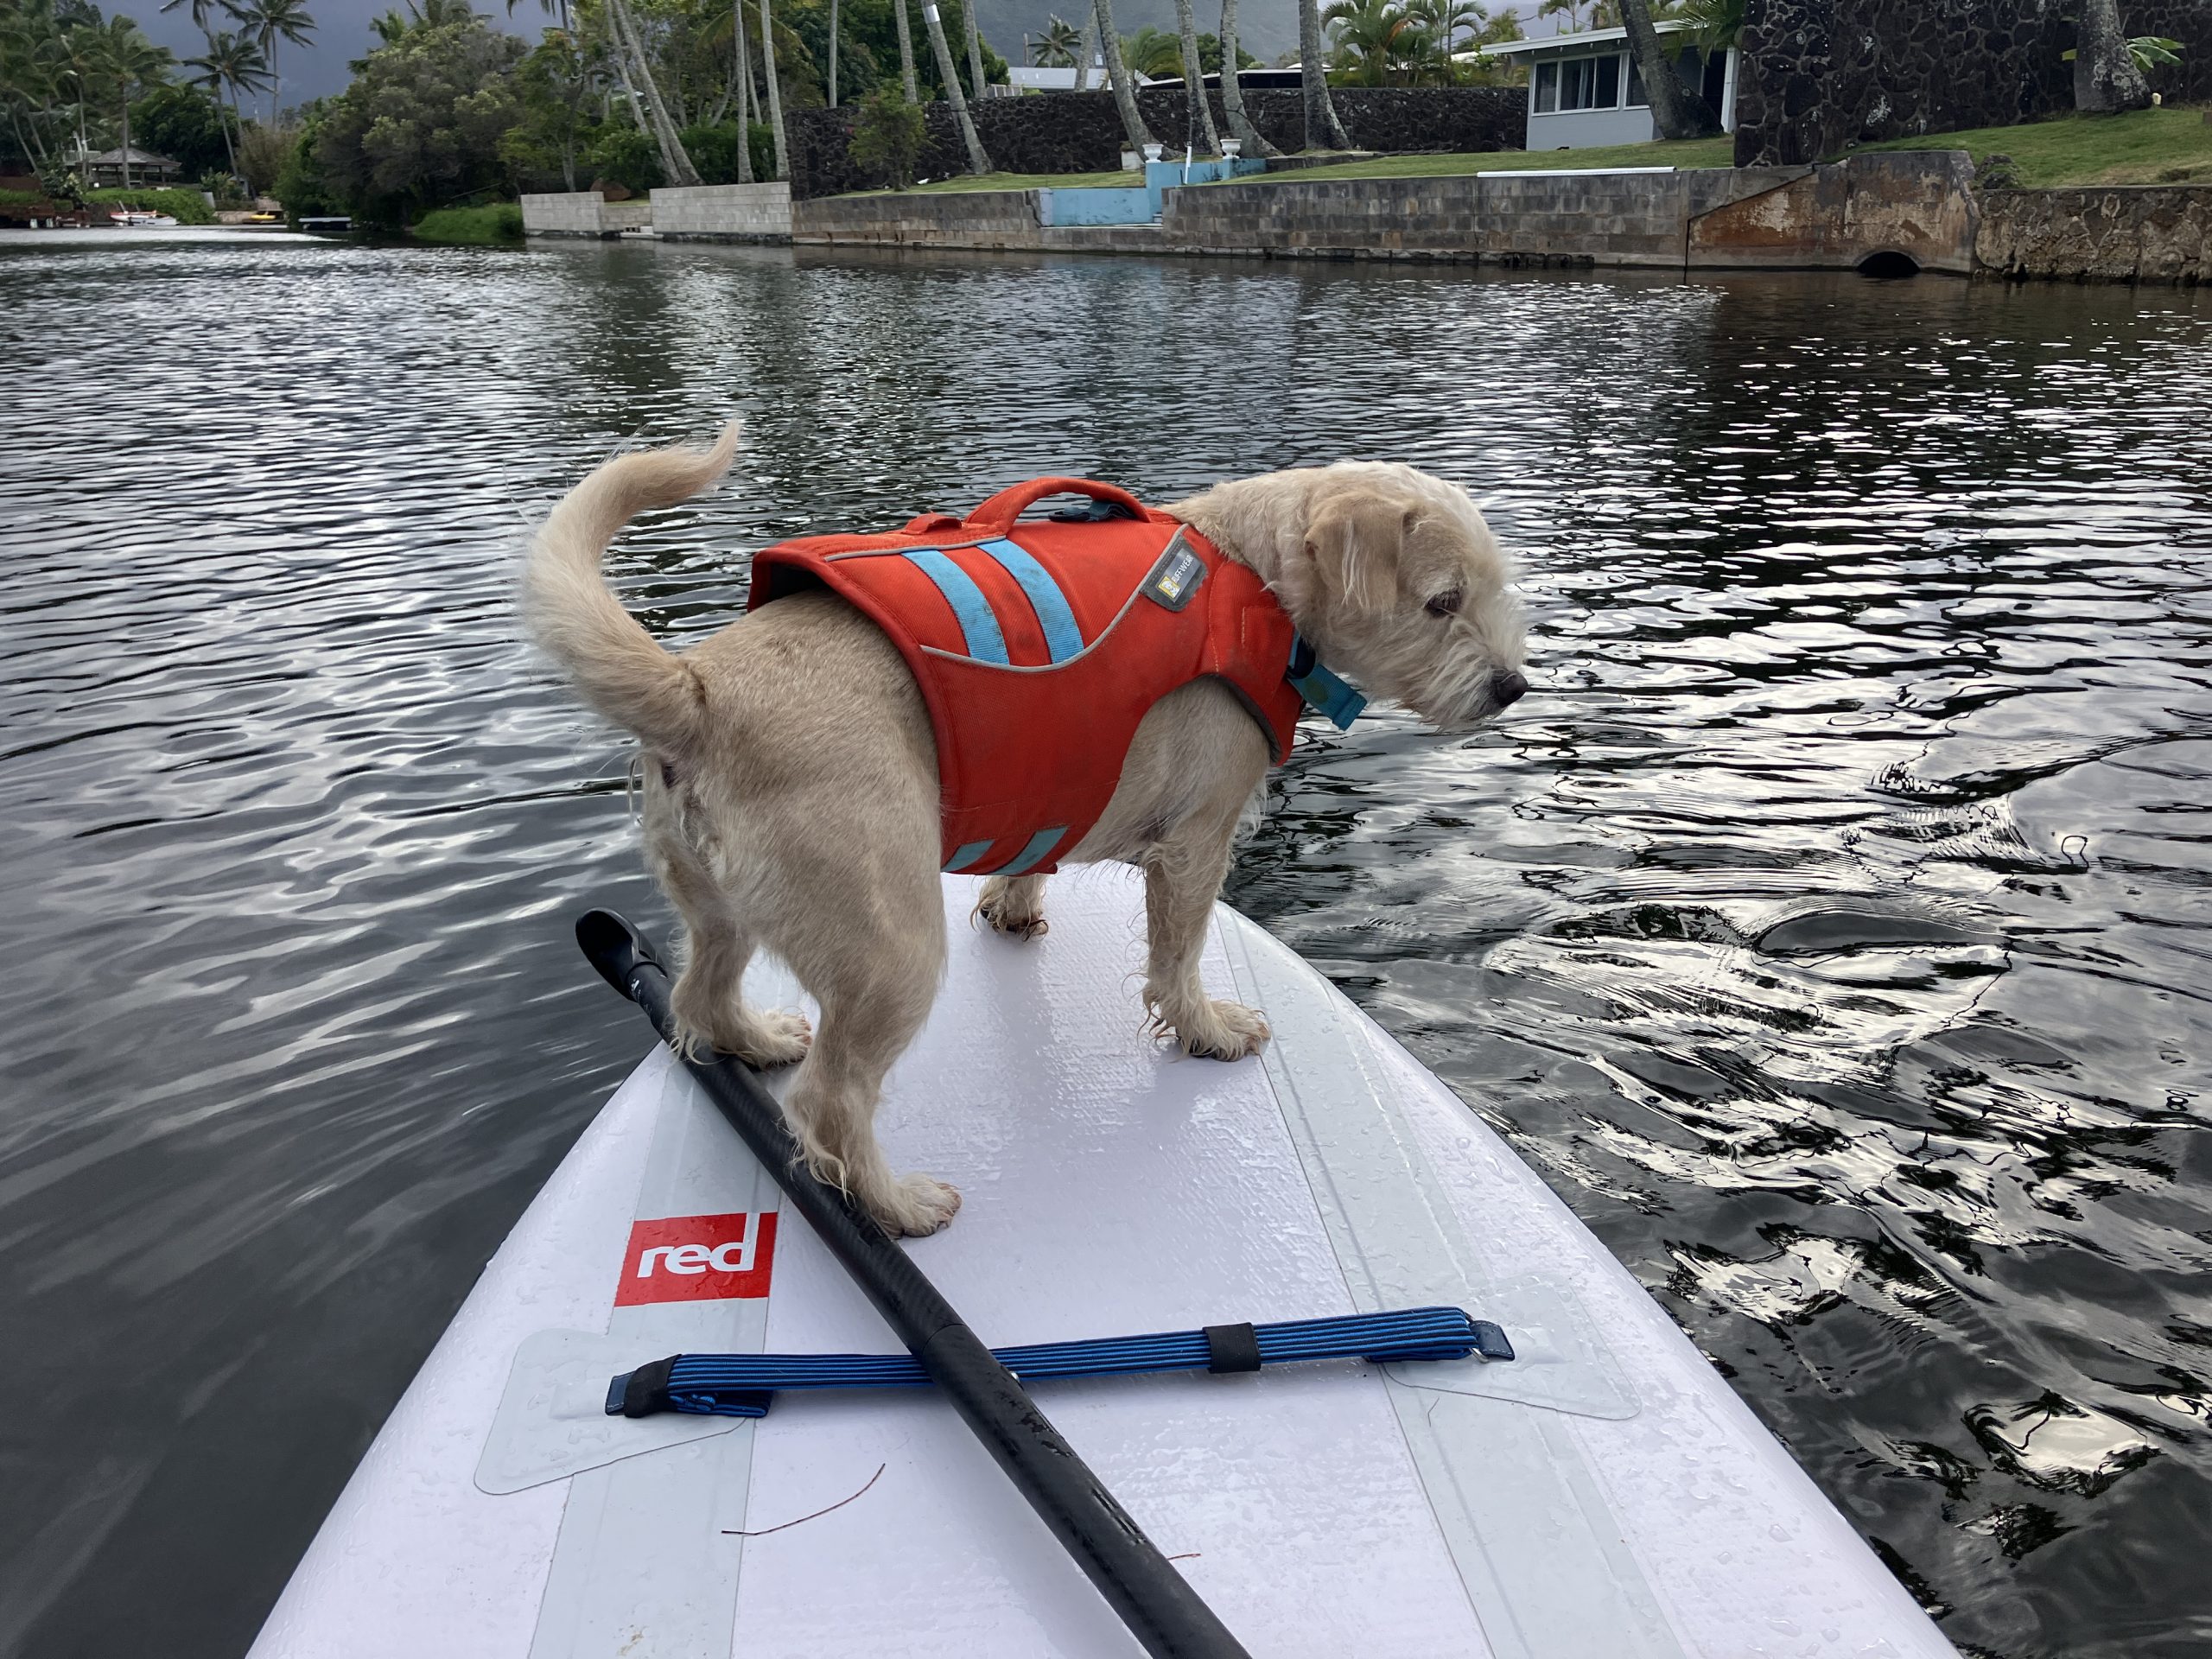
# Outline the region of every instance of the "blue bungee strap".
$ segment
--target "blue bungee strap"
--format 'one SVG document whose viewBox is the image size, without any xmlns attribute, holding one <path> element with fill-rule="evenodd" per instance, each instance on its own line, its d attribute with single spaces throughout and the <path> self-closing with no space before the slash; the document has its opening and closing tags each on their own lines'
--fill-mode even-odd
<svg viewBox="0 0 2212 1659">
<path fill-rule="evenodd" d="M 1452 1306 L 1434 1307 L 1271 1324 L 1212 1325 L 1197 1331 L 1007 1347 L 991 1351 L 1022 1381 L 1202 1370 L 1218 1373 L 1255 1370 L 1267 1364 L 1357 1358 L 1376 1363 L 1480 1357 L 1487 1361 L 1510 1361 L 1515 1353 L 1502 1328 Z M 664 1412 L 749 1417 L 765 1416 L 775 1392 L 793 1389 L 869 1389 L 928 1386 L 930 1376 L 912 1355 L 823 1355 L 683 1354 L 613 1377 L 606 1399 L 607 1414 L 638 1417 Z"/>
</svg>

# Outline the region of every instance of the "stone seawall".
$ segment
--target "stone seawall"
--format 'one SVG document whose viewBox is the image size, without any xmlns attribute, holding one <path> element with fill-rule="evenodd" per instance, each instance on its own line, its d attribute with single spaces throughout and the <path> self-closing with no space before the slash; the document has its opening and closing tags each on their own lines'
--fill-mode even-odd
<svg viewBox="0 0 2212 1659">
<path fill-rule="evenodd" d="M 1822 168 L 1706 169 L 1672 173 L 1542 174 L 1242 182 L 1170 190 L 1157 226 L 1061 229 L 1042 226 L 1034 192 L 854 196 L 796 203 L 793 237 L 800 244 L 1043 251 L 1080 251 L 1687 269 L 1716 268 L 1852 269 L 1878 255 L 1910 260 L 1914 267 L 1964 274 L 1972 270 L 1975 222 L 1961 152 L 1862 157 Z"/>
<path fill-rule="evenodd" d="M 1979 265 L 1991 275 L 2023 279 L 2212 284 L 2212 187 L 2115 187 L 2112 188 L 1991 192 L 1980 198 L 1980 221 L 1975 247 Z"/>
<path fill-rule="evenodd" d="M 659 238 L 672 239 L 780 244 L 791 240 L 791 194 L 788 182 L 775 182 L 655 188 L 651 194 L 652 226 Z"/>
<path fill-rule="evenodd" d="M 618 236 L 624 230 L 642 228 L 652 223 L 651 202 L 636 200 L 610 203 L 595 192 L 523 194 L 520 200 L 525 236 L 603 238 Z"/>
</svg>

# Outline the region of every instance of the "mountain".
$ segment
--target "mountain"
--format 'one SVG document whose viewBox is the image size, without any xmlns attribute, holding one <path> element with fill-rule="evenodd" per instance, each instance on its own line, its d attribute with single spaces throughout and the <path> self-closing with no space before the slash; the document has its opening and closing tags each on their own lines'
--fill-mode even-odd
<svg viewBox="0 0 2212 1659">
<path fill-rule="evenodd" d="M 1053 15 L 1057 14 L 1080 28 L 1089 13 L 1083 0 L 977 0 L 977 22 L 987 41 L 1011 63 L 1025 63 L 1024 38 L 1040 35 Z M 1243 49 L 1267 64 L 1285 54 L 1295 54 L 1298 41 L 1296 0 L 1238 0 L 1238 29 Z M 1118 32 L 1126 38 L 1147 24 L 1171 34 L 1177 29 L 1174 0 L 1114 0 L 1113 11 Z M 1219 0 L 1194 0 L 1195 21 L 1200 33 L 1215 32 L 1219 27 Z"/>
</svg>

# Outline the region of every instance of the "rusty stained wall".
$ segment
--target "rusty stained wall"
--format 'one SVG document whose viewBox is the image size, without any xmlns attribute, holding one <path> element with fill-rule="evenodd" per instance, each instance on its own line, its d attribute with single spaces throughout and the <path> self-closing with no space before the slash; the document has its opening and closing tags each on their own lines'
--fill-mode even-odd
<svg viewBox="0 0 2212 1659">
<path fill-rule="evenodd" d="M 1870 154 L 1808 170 L 1777 188 L 1721 205 L 1693 218 L 1688 228 L 1687 265 L 1697 267 L 1855 267 L 1876 254 L 1903 254 L 1921 269 L 1967 276 L 1974 272 L 1979 215 L 1972 190 L 1972 158 L 1961 150 Z"/>
</svg>

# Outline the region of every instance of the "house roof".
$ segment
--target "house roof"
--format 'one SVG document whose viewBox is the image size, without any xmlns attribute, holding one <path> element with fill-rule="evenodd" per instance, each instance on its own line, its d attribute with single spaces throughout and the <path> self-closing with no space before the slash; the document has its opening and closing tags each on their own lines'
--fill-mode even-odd
<svg viewBox="0 0 2212 1659">
<path fill-rule="evenodd" d="M 67 159 L 72 164 L 119 167 L 124 163 L 124 153 L 120 148 L 103 152 L 89 153 L 80 150 L 72 153 Z M 180 163 L 167 156 L 138 149 L 134 146 L 128 151 L 130 165 L 159 168 L 176 168 Z"/>
<path fill-rule="evenodd" d="M 1616 44 L 1626 40 L 1626 29 L 1618 27 L 1489 45 L 1479 48 L 1479 55 L 1499 57 L 1529 55 L 1557 48 Z M 1655 32 L 1664 35 L 1689 30 L 1693 25 L 1683 19 L 1660 20 L 1654 24 Z M 1467 58 L 1477 54 L 1459 53 L 1455 57 Z"/>
</svg>

